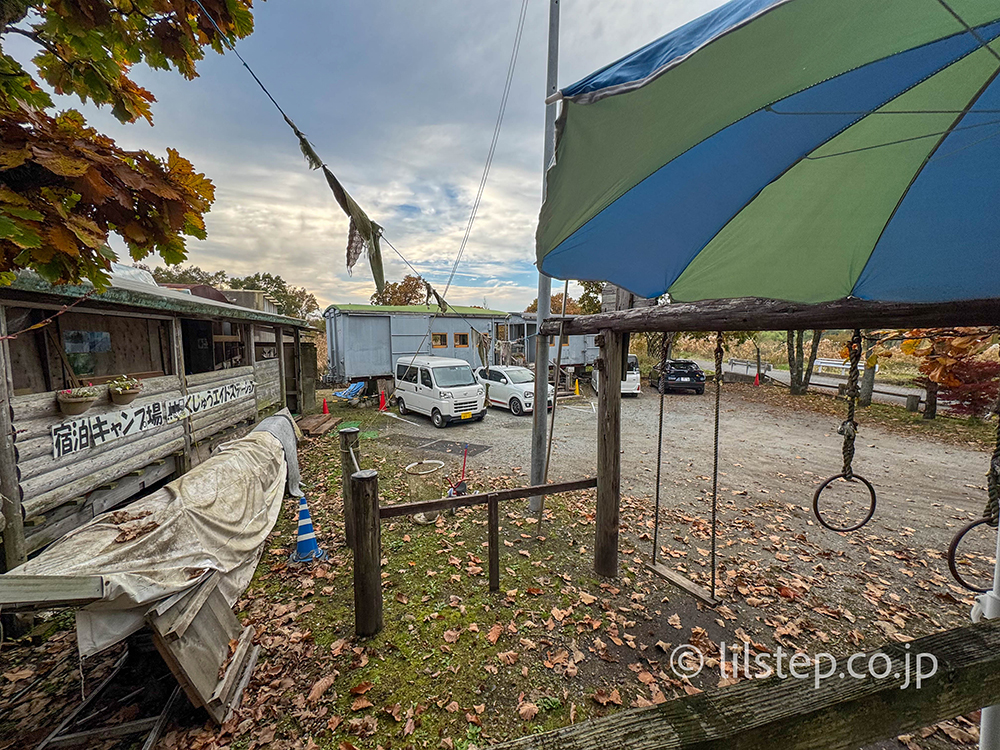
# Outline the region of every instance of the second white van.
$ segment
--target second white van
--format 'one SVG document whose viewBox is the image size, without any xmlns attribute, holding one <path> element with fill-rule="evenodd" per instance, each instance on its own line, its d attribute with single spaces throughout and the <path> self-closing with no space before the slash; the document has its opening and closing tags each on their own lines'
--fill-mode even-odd
<svg viewBox="0 0 1000 750">
<path fill-rule="evenodd" d="M 471 366 L 464 360 L 425 355 L 400 357 L 396 362 L 395 381 L 395 393 L 399 415 L 413 412 L 429 416 L 435 427 L 442 428 L 451 422 L 467 420 L 481 420 L 486 413 L 485 388 L 475 379 Z"/>
</svg>

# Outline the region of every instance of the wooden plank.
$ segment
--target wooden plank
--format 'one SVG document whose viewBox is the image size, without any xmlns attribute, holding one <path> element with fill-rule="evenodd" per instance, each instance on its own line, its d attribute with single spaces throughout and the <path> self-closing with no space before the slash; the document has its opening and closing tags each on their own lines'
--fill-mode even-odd
<svg viewBox="0 0 1000 750">
<path fill-rule="evenodd" d="M 719 604 L 719 600 L 712 597 L 710 592 L 694 583 L 693 581 L 659 563 L 646 563 L 645 567 L 687 593 L 706 604 L 713 607 Z"/>
<path fill-rule="evenodd" d="M 186 376 L 188 388 L 191 393 L 206 390 L 227 382 L 237 382 L 253 379 L 253 367 L 249 365 L 243 367 L 215 370 Z"/>
<path fill-rule="evenodd" d="M 680 303 L 565 318 L 550 317 L 541 325 L 541 332 L 547 335 L 558 334 L 560 321 L 565 323 L 564 334 L 577 335 L 610 330 L 620 332 L 649 332 L 787 330 L 942 327 L 997 325 L 1000 321 L 1000 298 L 953 302 L 920 304 L 844 299 L 818 304 L 809 304 L 754 298 L 740 298 L 728 300 L 710 300 L 688 303 Z"/>
<path fill-rule="evenodd" d="M 379 515 L 381 519 L 410 515 L 417 513 L 430 513 L 464 507 L 486 504 L 492 499 L 499 501 L 527 498 L 541 494 L 552 495 L 598 487 L 598 478 L 587 478 L 578 480 L 519 488 L 451 497 L 446 497 L 434 500 L 380 506 Z"/>
<path fill-rule="evenodd" d="M 157 628 L 166 640 L 175 640 L 183 636 L 210 596 L 217 588 L 220 577 L 219 571 L 214 571 L 205 581 L 200 584 L 191 592 L 190 596 L 183 599 L 159 617 L 157 621 Z"/>
<path fill-rule="evenodd" d="M 209 701 L 221 703 L 223 708 L 228 706 L 233 696 L 233 691 L 239 679 L 244 673 L 245 661 L 251 649 L 254 632 L 253 626 L 246 626 L 241 634 L 235 651 L 227 666 L 225 674 L 216 687 Z"/>
<path fill-rule="evenodd" d="M 183 348 L 183 338 L 181 320 L 175 317 L 171 319 L 170 324 L 171 333 L 172 363 L 174 370 L 178 377 L 181 395 L 185 396 L 189 393 L 187 380 Z M 188 472 L 192 465 L 192 455 L 193 441 L 190 420 L 185 419 L 181 421 L 184 429 L 183 444 L 179 469 L 181 474 Z"/>
<path fill-rule="evenodd" d="M 0 606 L 14 608 L 32 607 L 38 605 L 57 606 L 68 606 L 88 603 L 102 599 L 104 594 L 104 579 L 100 576 L 27 576 L 6 574 L 0 576 Z"/>
<path fill-rule="evenodd" d="M 159 715 L 147 718 L 134 720 L 115 725 L 106 726 L 59 736 L 47 742 L 46 747 L 54 748 L 75 746 L 83 744 L 88 740 L 93 740 L 128 736 L 148 732 L 154 729 L 159 721 Z"/>
<path fill-rule="evenodd" d="M 4 571 L 13 569 L 27 560 L 22 511 L 22 497 L 17 474 L 12 406 L 13 386 L 10 365 L 9 340 L 0 337 L 0 505 L 0 514 L 4 518 L 3 553 L 0 565 Z M 0 336 L 7 336 L 6 308 L 0 305 Z"/>
<path fill-rule="evenodd" d="M 849 674 L 848 658 L 856 658 L 851 666 L 855 673 L 865 672 L 868 659 L 849 656 L 837 660 L 830 677 L 815 685 L 813 667 L 796 667 L 798 673 L 808 675 L 804 680 L 791 677 L 747 680 L 726 688 L 716 688 L 647 708 L 620 711 L 611 716 L 493 746 L 505 750 L 602 750 L 611 747 L 633 750 L 798 750 L 850 750 L 919 729 L 1000 702 L 1000 619 L 922 637 L 907 644 L 892 643 L 878 650 L 888 658 L 876 657 L 877 672 L 888 670 L 888 677 L 840 678 Z M 934 654 L 938 664 L 937 674 L 923 681 L 918 690 L 913 683 L 916 654 Z M 823 659 L 824 671 L 832 665 Z"/>
<path fill-rule="evenodd" d="M 618 569 L 618 538 L 620 515 L 621 438 L 620 434 L 621 414 L 620 364 L 624 355 L 622 334 L 604 329 L 598 338 L 602 354 L 596 364 L 599 369 L 601 386 L 598 392 L 597 419 L 597 439 L 598 443 L 595 557 L 595 571 L 599 576 L 616 577 Z"/>
<path fill-rule="evenodd" d="M 274 330 L 279 372 L 279 393 L 281 408 L 287 407 L 286 368 L 284 354 L 284 345 L 283 330 L 281 326 L 274 326 Z"/>
</svg>

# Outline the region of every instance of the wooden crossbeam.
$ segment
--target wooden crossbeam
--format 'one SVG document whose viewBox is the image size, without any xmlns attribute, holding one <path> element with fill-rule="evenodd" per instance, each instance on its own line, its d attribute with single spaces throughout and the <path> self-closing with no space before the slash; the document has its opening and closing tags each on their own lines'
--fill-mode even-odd
<svg viewBox="0 0 1000 750">
<path fill-rule="evenodd" d="M 548 318 L 540 327 L 539 334 L 558 335 L 561 325 L 564 335 L 592 334 L 605 330 L 617 332 L 647 332 L 789 330 L 979 326 L 1000 325 L 1000 298 L 943 303 L 921 304 L 871 301 L 847 298 L 830 302 L 811 304 L 752 298 L 709 300 L 690 303 L 679 303 L 563 318 L 556 316 Z"/>
<path fill-rule="evenodd" d="M 417 513 L 432 513 L 462 507 L 473 506 L 514 499 L 519 499 L 542 495 L 552 495 L 597 487 L 597 478 L 588 478 L 574 481 L 531 486 L 485 493 L 481 493 L 408 503 L 380 506 L 379 515 L 381 519 L 410 515 Z"/>
<path fill-rule="evenodd" d="M 916 730 L 1000 702 L 1000 619 L 929 635 L 906 644 L 893 643 L 862 657 L 841 657 L 830 675 L 816 686 L 812 667 L 797 666 L 796 673 L 809 673 L 805 679 L 790 678 L 787 658 L 784 669 L 785 677 L 751 680 L 670 701 L 653 707 L 627 710 L 602 718 L 493 746 L 505 750 L 603 750 L 611 746 L 620 750 L 807 750 L 853 750 L 867 744 Z M 938 670 L 917 689 L 913 683 L 915 654 L 932 654 L 937 658 Z M 885 679 L 851 677 L 847 667 L 850 658 L 855 673 L 866 672 L 869 656 L 880 652 L 889 658 L 877 657 L 875 673 L 889 672 Z M 910 685 L 901 690 L 909 675 Z"/>
<path fill-rule="evenodd" d="M 104 582 L 102 576 L 27 576 L 6 574 L 0 576 L 0 606 L 8 610 L 28 609 L 32 608 L 83 605 L 103 598 Z"/>
</svg>

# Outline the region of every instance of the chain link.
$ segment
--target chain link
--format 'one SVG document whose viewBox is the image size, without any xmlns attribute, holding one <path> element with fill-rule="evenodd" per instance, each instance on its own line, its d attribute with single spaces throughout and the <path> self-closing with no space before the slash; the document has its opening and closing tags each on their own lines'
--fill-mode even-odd
<svg viewBox="0 0 1000 750">
<path fill-rule="evenodd" d="M 855 329 L 853 336 L 849 345 L 849 355 L 850 365 L 847 388 L 848 409 L 847 418 L 838 429 L 838 433 L 844 436 L 843 449 L 843 464 L 842 473 L 847 480 L 852 480 L 854 475 L 852 465 L 855 452 L 855 442 L 858 425 L 855 418 L 856 412 L 856 404 L 859 393 L 859 369 L 862 350 L 862 337 L 859 329 Z"/>
</svg>

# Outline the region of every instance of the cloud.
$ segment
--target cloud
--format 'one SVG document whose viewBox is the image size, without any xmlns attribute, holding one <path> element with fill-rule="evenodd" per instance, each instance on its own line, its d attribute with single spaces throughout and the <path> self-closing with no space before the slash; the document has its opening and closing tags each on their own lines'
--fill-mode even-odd
<svg viewBox="0 0 1000 750">
<path fill-rule="evenodd" d="M 304 0 L 291 4 L 256 4 L 256 32 L 240 44 L 240 51 L 367 213 L 385 227 L 386 237 L 426 278 L 443 290 L 465 233 L 488 151 L 517 20 L 518 4 L 499 0 L 422 3 Z M 320 174 L 307 169 L 295 140 L 272 105 L 234 57 L 209 54 L 199 67 L 201 77 L 189 83 L 175 74 L 136 69 L 136 77 L 157 95 L 156 126 L 120 126 L 107 113 L 67 100 L 126 147 L 163 153 L 168 145 L 177 148 L 215 181 L 218 199 L 207 219 L 209 239 L 188 242 L 190 263 L 239 275 L 267 270 L 314 292 L 322 304 L 367 301 L 374 288 L 363 260 L 350 276 L 345 270 L 346 220 Z M 521 310 L 536 296 L 533 239 L 541 198 L 547 3 L 530 4 L 510 99 L 487 187 L 466 249 L 448 293 L 449 301 Z M 562 6 L 559 84 L 565 86 L 721 3 L 714 0 L 670 0 L 663 2 L 577 0 Z M 384 249 L 387 279 L 399 279 L 410 270 L 387 245 Z"/>
</svg>

